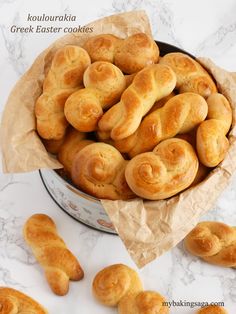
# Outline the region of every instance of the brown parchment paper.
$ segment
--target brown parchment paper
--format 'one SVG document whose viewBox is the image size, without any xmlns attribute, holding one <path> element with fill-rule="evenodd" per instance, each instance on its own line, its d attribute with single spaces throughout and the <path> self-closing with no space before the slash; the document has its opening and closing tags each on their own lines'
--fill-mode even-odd
<svg viewBox="0 0 236 314">
<path fill-rule="evenodd" d="M 54 54 L 57 49 L 69 44 L 82 46 L 86 39 L 95 35 L 103 33 L 110 33 L 122 38 L 140 32 L 144 32 L 151 35 L 151 30 L 148 18 L 144 11 L 133 11 L 115 15 L 109 16 L 86 25 L 93 28 L 93 32 L 89 34 L 85 33 L 75 33 L 66 35 L 53 43 L 50 47 L 41 53 L 37 58 L 31 67 L 20 79 L 15 86 L 8 98 L 2 118 L 0 131 L 1 137 L 3 171 L 12 173 L 32 171 L 41 168 L 54 168 L 52 169 L 62 168 L 62 166 L 55 158 L 48 154 L 44 147 L 35 130 L 36 126 L 34 114 L 34 106 L 36 100 L 42 92 L 42 84 L 47 70 Z"/>
<path fill-rule="evenodd" d="M 109 216 L 125 246 L 138 267 L 142 267 L 173 247 L 186 236 L 189 231 L 197 224 L 200 217 L 213 207 L 214 203 L 221 192 L 226 186 L 236 168 L 236 115 L 235 111 L 236 105 L 236 74 L 227 72 L 216 66 L 208 59 L 200 58 L 198 59 L 214 77 L 217 82 L 219 90 L 228 98 L 233 108 L 233 125 L 229 136 L 230 148 L 225 160 L 211 172 L 207 179 L 195 187 L 191 188 L 168 200 L 158 201 L 144 201 L 138 198 L 130 201 L 114 201 L 102 200 L 102 204 Z M 3 115 L 1 127 L 1 138 L 3 166 L 3 170 L 10 173 L 31 171 L 41 168 L 60 168 L 61 164 L 47 153 L 35 130 L 34 106 L 35 101 L 42 91 L 42 84 L 46 70 L 49 66 L 52 58 L 57 49 L 67 44 L 82 45 L 88 37 L 101 33 L 109 33 L 123 37 L 139 32 L 151 33 L 149 22 L 144 11 L 135 11 L 107 17 L 89 24 L 95 31 L 90 34 L 83 34 L 79 33 L 67 35 L 61 38 L 40 54 L 31 67 L 18 82 L 9 96 Z"/>
</svg>

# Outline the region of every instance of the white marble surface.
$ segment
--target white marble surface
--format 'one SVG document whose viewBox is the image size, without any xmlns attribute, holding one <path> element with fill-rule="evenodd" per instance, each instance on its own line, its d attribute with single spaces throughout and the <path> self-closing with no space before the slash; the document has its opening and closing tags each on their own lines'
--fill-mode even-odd
<svg viewBox="0 0 236 314">
<path fill-rule="evenodd" d="M 135 268 L 123 245 L 118 237 L 94 231 L 78 223 L 61 211 L 49 197 L 41 183 L 38 172 L 28 174 L 0 175 L 0 284 L 17 288 L 32 296 L 44 305 L 51 314 L 64 314 L 117 313 L 115 309 L 106 308 L 96 303 L 91 294 L 91 281 L 97 271 L 109 264 L 122 262 Z M 195 54 L 212 58 L 219 65 L 231 71 L 236 71 L 236 0 L 200 0 L 196 1 L 184 0 L 102 0 L 98 1 L 88 0 L 49 0 L 0 0 L 0 110 L 2 110 L 10 91 L 18 79 L 30 65 L 38 54 L 54 40 L 64 34 L 14 34 L 9 31 L 11 25 L 28 26 L 26 20 L 27 14 L 38 15 L 43 13 L 53 15 L 72 13 L 77 16 L 77 22 L 70 23 L 70 25 L 84 24 L 103 16 L 134 9 L 145 9 L 150 17 L 153 33 L 156 39 L 175 44 Z M 181 244 L 141 270 L 139 272 L 146 289 L 157 290 L 170 300 L 197 301 L 202 302 L 223 301 L 230 314 L 236 314 L 236 270 L 225 269 L 206 264 L 186 253 Z M 59 231 L 71 249 L 79 258 L 85 270 L 85 277 L 83 281 L 71 284 L 70 293 L 64 297 L 58 297 L 53 295 L 46 283 L 41 270 L 22 239 L 22 226 L 27 217 L 36 212 L 48 213 L 56 221 Z M 211 212 L 201 219 L 220 220 L 236 226 L 236 176 L 224 192 Z M 196 308 L 184 307 L 171 307 L 170 314 L 191 314 L 196 312 Z M 53 23 L 58 27 L 62 23 Z M 52 23 L 44 23 L 47 27 Z"/>
</svg>

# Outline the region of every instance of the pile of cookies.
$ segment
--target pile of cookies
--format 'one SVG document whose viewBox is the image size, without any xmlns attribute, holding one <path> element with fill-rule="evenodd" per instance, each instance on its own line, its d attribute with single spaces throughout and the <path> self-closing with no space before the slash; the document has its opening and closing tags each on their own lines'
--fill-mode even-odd
<svg viewBox="0 0 236 314">
<path fill-rule="evenodd" d="M 213 79 L 199 63 L 186 54 L 175 52 L 160 57 L 158 45 L 147 34 L 138 33 L 123 40 L 107 33 L 89 38 L 82 47 L 67 45 L 56 52 L 44 80 L 42 93 L 35 103 L 35 110 L 37 131 L 49 153 L 55 154 L 64 167 L 65 174 L 81 190 L 100 199 L 129 199 L 138 196 L 145 199 L 153 200 L 166 199 L 203 180 L 212 168 L 216 167 L 224 158 L 229 147 L 227 136 L 232 122 L 232 109 L 226 97 L 219 93 Z"/>
</svg>

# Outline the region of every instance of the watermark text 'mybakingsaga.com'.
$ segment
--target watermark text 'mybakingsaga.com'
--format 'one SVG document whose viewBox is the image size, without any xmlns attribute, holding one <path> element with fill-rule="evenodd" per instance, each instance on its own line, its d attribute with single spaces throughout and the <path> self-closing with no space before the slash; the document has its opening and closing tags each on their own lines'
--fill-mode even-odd
<svg viewBox="0 0 236 314">
<path fill-rule="evenodd" d="M 197 307 L 203 307 L 212 305 L 216 306 L 220 306 L 224 307 L 224 302 L 205 302 L 193 301 L 179 300 L 177 301 L 173 300 L 171 301 L 167 301 L 163 302 L 163 306 L 168 306 L 169 308 L 174 307 L 188 307 L 192 308 Z"/>
</svg>

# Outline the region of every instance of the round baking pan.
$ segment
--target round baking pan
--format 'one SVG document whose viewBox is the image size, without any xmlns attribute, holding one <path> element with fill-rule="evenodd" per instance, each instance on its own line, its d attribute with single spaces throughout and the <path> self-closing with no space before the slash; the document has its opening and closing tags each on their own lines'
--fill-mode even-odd
<svg viewBox="0 0 236 314">
<path fill-rule="evenodd" d="M 69 181 L 65 179 L 61 176 L 54 170 L 42 169 L 40 172 L 40 176 L 45 187 L 47 191 L 51 197 L 62 210 L 79 222 L 84 224 L 94 229 L 112 234 L 117 234 L 109 218 L 102 205 L 100 200 L 81 191 L 77 188 Z M 195 58 L 194 56 L 178 47 L 168 44 L 164 42 L 156 41 L 157 44 L 160 50 L 160 55 L 162 56 L 168 53 L 173 52 L 181 52 L 189 55 L 190 57 Z"/>
</svg>

